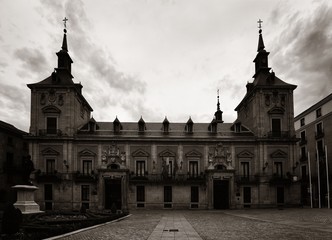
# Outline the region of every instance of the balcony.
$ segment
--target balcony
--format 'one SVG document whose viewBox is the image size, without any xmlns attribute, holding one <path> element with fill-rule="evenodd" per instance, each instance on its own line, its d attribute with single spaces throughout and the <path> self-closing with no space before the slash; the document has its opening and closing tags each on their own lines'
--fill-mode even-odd
<svg viewBox="0 0 332 240">
<path fill-rule="evenodd" d="M 74 175 L 74 181 L 77 182 L 81 182 L 79 183 L 86 182 L 97 182 L 98 180 L 98 174 L 94 174 L 94 172 L 91 172 L 91 174 L 85 173 L 80 173 L 78 170 Z"/>
<path fill-rule="evenodd" d="M 272 131 L 268 132 L 268 137 L 271 138 L 289 138 L 290 136 L 290 135 L 289 131 Z"/>
<path fill-rule="evenodd" d="M 287 185 L 291 184 L 292 180 L 291 175 L 289 175 L 285 176 L 275 174 L 270 177 L 270 181 L 269 181 L 271 185 Z"/>
<path fill-rule="evenodd" d="M 301 155 L 299 160 L 301 161 L 299 162 L 306 162 L 308 159 L 309 158 L 305 155 L 302 156 Z"/>
<path fill-rule="evenodd" d="M 236 175 L 235 178 L 236 183 L 239 184 L 258 184 L 260 179 L 261 178 L 257 175 Z"/>
<path fill-rule="evenodd" d="M 62 136 L 62 131 L 59 129 L 39 129 L 39 136 Z"/>
<path fill-rule="evenodd" d="M 302 139 L 301 137 L 299 144 L 301 146 L 305 145 L 306 143 L 307 145 L 307 140 L 306 139 Z"/>
<path fill-rule="evenodd" d="M 130 182 L 133 183 L 141 183 L 162 184 L 204 184 L 205 182 L 205 174 L 201 173 L 200 175 L 180 174 L 173 175 L 157 174 L 153 174 L 137 175 L 132 172 L 130 175 Z"/>
<path fill-rule="evenodd" d="M 324 132 L 322 131 L 317 132 L 315 134 L 315 138 L 318 139 L 319 139 L 324 137 Z"/>
<path fill-rule="evenodd" d="M 45 172 L 37 171 L 35 175 L 37 182 L 61 182 L 62 180 L 62 176 L 60 172 L 59 174 L 56 170 L 52 172 Z"/>
</svg>

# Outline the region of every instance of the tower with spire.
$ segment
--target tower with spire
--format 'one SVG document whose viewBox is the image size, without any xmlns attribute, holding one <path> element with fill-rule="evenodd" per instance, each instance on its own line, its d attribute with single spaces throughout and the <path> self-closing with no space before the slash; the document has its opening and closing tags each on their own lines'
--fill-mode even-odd
<svg viewBox="0 0 332 240">
<path fill-rule="evenodd" d="M 223 112 L 220 109 L 219 93 L 219 89 L 218 88 L 217 95 L 217 110 L 214 115 L 214 118 L 217 123 L 223 123 L 222 116 Z"/>
<path fill-rule="evenodd" d="M 82 94 L 82 84 L 73 82 L 73 77 L 71 73 L 71 66 L 73 62 L 68 52 L 67 33 L 66 23 L 65 25 L 61 49 L 56 53 L 58 60 L 58 65 L 49 76 L 40 82 L 26 85 L 31 89 L 31 115 L 30 134 L 34 136 L 55 136 L 64 135 L 71 136 L 75 133 L 77 128 L 85 123 L 89 122 L 91 113 L 93 110 Z M 69 19 L 65 18 L 64 23 Z"/>
<path fill-rule="evenodd" d="M 289 84 L 278 78 L 268 65 L 268 58 L 269 52 L 266 51 L 263 39 L 261 20 L 259 20 L 258 23 L 259 32 L 257 53 L 253 62 L 255 63 L 255 72 L 253 76 L 254 79 L 252 83 L 247 83 L 247 91 L 245 96 L 235 110 L 238 114 L 237 121 L 245 125 L 256 134 L 256 136 L 265 138 L 272 137 L 285 136 L 285 137 L 294 135 L 294 128 L 293 119 L 294 115 L 293 96 L 293 91 L 296 87 L 295 85 Z"/>
</svg>

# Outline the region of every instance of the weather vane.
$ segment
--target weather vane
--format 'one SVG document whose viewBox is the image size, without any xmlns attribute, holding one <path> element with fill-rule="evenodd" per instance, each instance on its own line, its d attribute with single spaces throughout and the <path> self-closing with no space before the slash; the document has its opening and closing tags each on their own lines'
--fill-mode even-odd
<svg viewBox="0 0 332 240">
<path fill-rule="evenodd" d="M 69 20 L 65 17 L 63 20 L 65 29 L 66 29 L 66 22 Z"/>
<path fill-rule="evenodd" d="M 264 22 L 260 19 L 256 22 L 258 23 L 258 28 L 261 29 L 262 27 L 262 25 L 260 25 Z"/>
</svg>

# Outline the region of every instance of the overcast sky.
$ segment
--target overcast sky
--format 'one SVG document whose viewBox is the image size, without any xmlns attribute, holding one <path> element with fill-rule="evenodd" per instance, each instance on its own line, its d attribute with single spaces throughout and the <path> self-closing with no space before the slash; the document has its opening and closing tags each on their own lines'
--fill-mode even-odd
<svg viewBox="0 0 332 240">
<path fill-rule="evenodd" d="M 194 122 L 210 122 L 216 109 L 216 101 L 217 89 L 220 89 L 221 108 L 225 122 L 232 122 L 236 120 L 235 108 L 245 95 L 247 82 L 253 82 L 254 67 L 253 60 L 256 55 L 258 39 L 257 20 L 261 17 L 264 42 L 269 55 L 269 64 L 278 77 L 287 82 L 299 86 L 295 91 L 295 111 L 296 115 L 332 92 L 332 1 L 304 0 L 153 0 L 66 0 L 61 1 L 47 0 L 0 0 L 0 120 L 8 122 L 23 130 L 28 131 L 30 123 L 30 91 L 25 84 L 38 82 L 48 77 L 57 65 L 57 57 L 55 53 L 60 50 L 63 36 L 63 18 L 67 16 L 68 43 L 69 53 L 73 60 L 72 73 L 76 83 L 81 82 L 83 86 L 83 94 L 94 110 L 93 117 L 98 121 L 113 121 L 117 115 L 120 121 L 138 121 L 142 115 L 145 121 L 162 122 L 165 116 L 172 122 L 186 122 L 190 115 Z"/>
</svg>

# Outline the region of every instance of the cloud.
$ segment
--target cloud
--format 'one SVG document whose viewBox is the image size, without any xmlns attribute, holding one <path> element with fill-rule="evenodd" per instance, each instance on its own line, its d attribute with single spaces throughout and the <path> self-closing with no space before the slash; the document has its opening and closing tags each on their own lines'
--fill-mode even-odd
<svg viewBox="0 0 332 240">
<path fill-rule="evenodd" d="M 27 118 L 29 118 L 30 100 L 29 91 L 25 86 L 19 87 L 13 86 L 2 83 L 5 81 L 0 81 L 0 87 L 1 105 L 0 112 L 1 120 L 12 124 L 18 128 L 27 131 L 26 126 Z"/>
<path fill-rule="evenodd" d="M 22 73 L 27 74 L 31 73 L 31 72 L 40 74 L 44 73 L 47 68 L 47 63 L 46 59 L 39 49 L 35 48 L 31 48 L 23 47 L 25 48 L 21 48 L 14 51 L 14 57 L 15 57 L 21 61 L 22 65 L 22 69 L 18 71 L 19 75 L 24 74 Z"/>
<path fill-rule="evenodd" d="M 94 38 L 93 30 L 93 25 L 90 21 L 85 11 L 83 1 L 79 0 L 67 1 L 62 5 L 53 3 L 53 1 L 41 1 L 43 8 L 44 14 L 52 25 L 59 25 L 60 14 L 48 16 L 45 12 L 65 12 L 65 16 L 70 20 L 67 23 L 68 30 L 67 37 L 69 53 L 72 57 L 74 61 L 73 70 L 73 74 L 85 87 L 86 97 L 92 106 L 97 111 L 105 111 L 105 107 L 109 109 L 113 106 L 122 106 L 129 107 L 123 99 L 130 102 L 131 111 L 144 111 L 145 100 L 141 100 L 137 103 L 137 99 L 143 99 L 146 89 L 146 83 L 137 77 L 121 71 L 119 67 L 111 54 L 111 51 L 98 44 L 98 39 Z M 133 110 L 131 106 L 140 106 Z M 99 114 L 99 116 L 104 117 L 106 115 Z"/>
<path fill-rule="evenodd" d="M 281 70 L 280 72 L 285 81 L 298 85 L 298 89 L 295 90 L 295 105 L 296 114 L 301 112 L 330 93 L 332 88 L 332 83 L 331 79 L 332 73 L 332 20 L 332 11 L 331 7 L 324 4 L 314 9 L 311 15 L 305 16 L 299 12 L 290 16 L 286 16 L 282 21 L 292 23 L 281 33 L 276 45 L 271 52 L 273 52 L 275 60 L 274 67 Z"/>
</svg>

